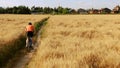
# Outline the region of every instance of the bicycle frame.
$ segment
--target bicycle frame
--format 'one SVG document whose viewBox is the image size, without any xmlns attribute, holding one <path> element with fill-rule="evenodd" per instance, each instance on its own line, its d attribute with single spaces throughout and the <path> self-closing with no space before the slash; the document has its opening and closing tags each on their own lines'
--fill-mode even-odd
<svg viewBox="0 0 120 68">
<path fill-rule="evenodd" d="M 30 51 L 32 48 L 32 37 L 27 37 L 26 42 L 26 46 L 28 51 Z"/>
</svg>

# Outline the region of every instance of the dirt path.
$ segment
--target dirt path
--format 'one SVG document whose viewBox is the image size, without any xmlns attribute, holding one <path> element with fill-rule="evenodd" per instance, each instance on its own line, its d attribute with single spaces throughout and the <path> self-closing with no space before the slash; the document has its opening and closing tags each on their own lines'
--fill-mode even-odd
<svg viewBox="0 0 120 68">
<path fill-rule="evenodd" d="M 20 58 L 16 63 L 16 65 L 12 68 L 26 68 L 26 66 L 29 62 L 33 56 L 33 55 L 36 51 L 37 50 L 38 42 L 40 43 L 40 30 L 38 33 L 37 41 L 34 46 L 34 50 L 32 50 L 25 55 L 21 57 Z"/>
</svg>

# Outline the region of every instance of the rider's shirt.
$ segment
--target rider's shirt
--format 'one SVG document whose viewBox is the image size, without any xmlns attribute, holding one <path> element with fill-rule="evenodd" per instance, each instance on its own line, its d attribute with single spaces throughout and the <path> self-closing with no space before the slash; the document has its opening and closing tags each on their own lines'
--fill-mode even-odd
<svg viewBox="0 0 120 68">
<path fill-rule="evenodd" d="M 27 33 L 28 31 L 32 31 L 33 33 L 34 29 L 34 26 L 32 25 L 28 25 L 27 27 L 26 25 L 26 29 Z"/>
</svg>

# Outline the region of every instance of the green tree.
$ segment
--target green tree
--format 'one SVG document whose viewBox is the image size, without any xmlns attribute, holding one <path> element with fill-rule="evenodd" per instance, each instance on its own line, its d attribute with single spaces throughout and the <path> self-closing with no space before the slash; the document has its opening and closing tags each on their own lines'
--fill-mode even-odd
<svg viewBox="0 0 120 68">
<path fill-rule="evenodd" d="M 51 13 L 51 8 L 49 7 L 44 7 L 44 13 L 49 14 Z"/>
<path fill-rule="evenodd" d="M 62 12 L 62 14 L 69 14 L 70 9 L 68 8 L 64 8 Z"/>
<path fill-rule="evenodd" d="M 60 5 L 57 9 L 58 9 L 58 14 L 62 14 L 63 13 L 63 9 Z"/>
<path fill-rule="evenodd" d="M 6 13 L 11 14 L 12 14 L 13 10 L 13 8 L 7 7 L 5 11 Z"/>
<path fill-rule="evenodd" d="M 0 14 L 1 14 L 5 13 L 5 9 L 1 7 L 0 8 Z"/>
<path fill-rule="evenodd" d="M 17 12 L 18 8 L 15 6 L 14 5 L 12 12 L 13 14 L 17 14 Z"/>
<path fill-rule="evenodd" d="M 17 14 L 30 14 L 31 12 L 29 8 L 24 6 L 18 6 Z"/>
<path fill-rule="evenodd" d="M 43 8 L 41 7 L 37 7 L 33 6 L 31 9 L 31 12 L 43 12 Z"/>
</svg>

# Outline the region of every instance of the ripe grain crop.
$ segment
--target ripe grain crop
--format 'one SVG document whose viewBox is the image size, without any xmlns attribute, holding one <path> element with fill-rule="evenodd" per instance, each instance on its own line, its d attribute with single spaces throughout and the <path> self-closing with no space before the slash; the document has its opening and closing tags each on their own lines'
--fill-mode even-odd
<svg viewBox="0 0 120 68">
<path fill-rule="evenodd" d="M 120 68 L 120 15 L 56 15 L 58 16 L 53 16 L 49 19 L 47 24 L 44 28 L 44 34 L 43 32 L 44 37 L 40 40 L 41 42 L 39 45 L 37 52 L 31 62 L 29 63 L 28 68 Z"/>
<path fill-rule="evenodd" d="M 25 44 L 26 37 L 25 28 L 28 24 L 30 22 L 34 23 L 32 24 L 35 25 L 35 30 L 37 33 L 36 28 L 36 26 L 41 23 L 44 19 L 48 17 L 48 15 L 18 15 L 4 14 L 2 15 L 1 13 L 0 18 L 0 28 L 1 26 L 0 31 L 0 67 L 1 67 L 5 66 L 8 61 L 14 57 L 16 53 L 17 53 L 22 49 L 24 48 L 26 43 Z"/>
<path fill-rule="evenodd" d="M 28 22 L 32 22 L 34 25 L 34 23 L 42 20 L 44 18 L 48 16 L 46 15 L 16 15 L 4 14 L 6 15 L 2 14 L 4 15 L 0 15 L 0 42 L 5 42 L 13 39 L 18 37 L 21 33 L 24 33 L 22 32 L 26 29 L 25 28 L 28 24 Z"/>
</svg>

